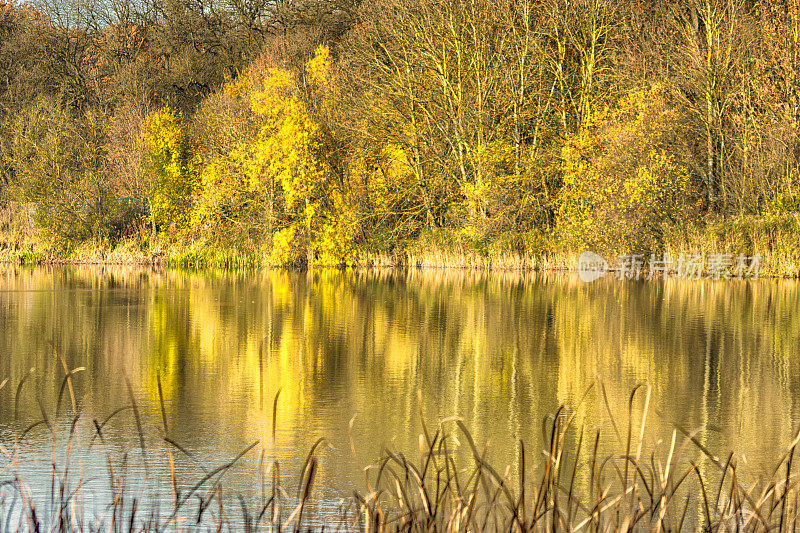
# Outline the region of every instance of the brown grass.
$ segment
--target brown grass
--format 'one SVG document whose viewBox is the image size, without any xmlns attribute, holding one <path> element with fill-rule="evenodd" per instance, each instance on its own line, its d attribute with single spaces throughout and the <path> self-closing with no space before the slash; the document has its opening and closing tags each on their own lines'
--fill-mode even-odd
<svg viewBox="0 0 800 533">
<path fill-rule="evenodd" d="M 691 432 L 677 427 L 663 448 L 649 450 L 644 446 L 651 389 L 644 384 L 631 391 L 627 417 L 611 417 L 611 425 L 623 446 L 604 456 L 600 430 L 588 430 L 565 405 L 547 419 L 543 427 L 546 447 L 532 454 L 521 440 L 516 468 L 499 469 L 487 459 L 489 448 L 478 444 L 460 419 L 443 420 L 434 430 L 423 423 L 418 457 L 413 459 L 397 451 L 388 451 L 364 470 L 364 488 L 337 509 L 338 519 L 325 527 L 341 530 L 380 531 L 592 531 L 625 530 L 785 531 L 798 526 L 799 478 L 793 465 L 800 432 L 776 461 L 771 477 L 755 484 L 745 484 L 731 453 L 724 461 L 706 449 Z M 158 531 L 167 530 L 300 530 L 323 526 L 312 511 L 314 480 L 321 466 L 318 457 L 322 438 L 311 449 L 291 485 L 282 477 L 280 465 L 268 458 L 265 445 L 257 440 L 217 466 L 204 463 L 171 438 L 159 382 L 161 416 L 160 445 L 147 446 L 145 425 L 132 387 L 126 379 L 129 402 L 102 421 L 92 420 L 93 431 L 88 443 L 75 428 L 84 416 L 72 377 L 83 369 L 68 369 L 56 350 L 64 375 L 54 413 L 47 413 L 40 400 L 42 418 L 24 424 L 18 420 L 19 434 L 0 445 L 0 530 Z M 108 423 L 117 417 L 132 415 L 137 429 L 136 439 L 147 479 L 157 454 L 166 455 L 170 469 L 170 505 L 147 493 L 124 473 L 134 450 L 116 462 L 106 450 L 106 504 L 101 508 L 84 508 L 85 494 L 93 480 L 69 458 L 92 446 L 107 448 Z M 32 432 L 46 429 L 53 434 L 53 458 L 47 495 L 35 494 L 19 456 Z M 247 455 L 259 452 L 259 472 L 252 486 L 261 488 L 258 502 L 240 495 L 223 495 L 223 477 Z M 176 479 L 175 454 L 195 460 L 199 481 L 188 486 Z M 1 381 L 0 388 L 15 392 L 14 405 L 18 404 L 21 390 L 31 381 L 24 378 L 17 384 Z M 63 415 L 69 409 L 66 437 L 56 429 Z"/>
</svg>

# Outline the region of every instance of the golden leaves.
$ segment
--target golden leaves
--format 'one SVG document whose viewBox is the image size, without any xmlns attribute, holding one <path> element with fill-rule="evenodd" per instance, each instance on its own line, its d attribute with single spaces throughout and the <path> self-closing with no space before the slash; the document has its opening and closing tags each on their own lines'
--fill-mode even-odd
<svg viewBox="0 0 800 533">
<path fill-rule="evenodd" d="M 320 45 L 316 50 L 314 57 L 306 64 L 306 71 L 315 84 L 321 87 L 329 86 L 330 81 L 330 72 L 331 68 L 330 57 L 330 53 L 328 47 Z"/>
</svg>

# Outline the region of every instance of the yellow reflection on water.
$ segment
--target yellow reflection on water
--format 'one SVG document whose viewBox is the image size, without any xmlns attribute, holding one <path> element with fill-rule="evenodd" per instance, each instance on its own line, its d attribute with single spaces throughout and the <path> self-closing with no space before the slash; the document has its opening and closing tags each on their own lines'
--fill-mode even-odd
<svg viewBox="0 0 800 533">
<path fill-rule="evenodd" d="M 76 381 L 93 416 L 102 416 L 127 402 L 123 376 L 128 377 L 147 404 L 154 425 L 159 420 L 157 382 L 160 375 L 169 424 L 178 442 L 222 456 L 259 438 L 272 454 L 299 460 L 316 438 L 325 436 L 332 446 L 322 464 L 322 485 L 343 488 L 361 479 L 349 451 L 349 421 L 354 417 L 353 438 L 363 463 L 376 456 L 387 446 L 414 452 L 420 430 L 418 395 L 429 424 L 450 416 L 462 416 L 478 442 L 491 441 L 490 455 L 500 462 L 514 463 L 521 438 L 532 448 L 542 446 L 542 419 L 565 403 L 589 429 L 602 425 L 609 447 L 618 444 L 609 411 L 620 430 L 627 427 L 630 391 L 641 382 L 653 387 L 646 446 L 669 437 L 675 424 L 698 432 L 698 440 L 721 455 L 730 450 L 755 472 L 766 471 L 789 440 L 798 421 L 800 324 L 800 285 L 793 281 L 684 281 L 620 282 L 610 278 L 587 284 L 572 276 L 474 273 L 449 271 L 305 272 L 266 271 L 254 273 L 190 272 L 122 267 L 25 268 L 0 266 L 0 378 L 16 383 L 33 367 L 36 387 L 25 388 L 20 409 L 29 416 L 38 416 L 37 394 L 52 408 L 63 375 L 49 343 L 56 345 L 71 366 L 88 368 Z M 0 421 L 11 420 L 12 386 L 0 392 Z M 272 435 L 273 401 L 279 390 L 276 435 Z M 633 405 L 634 420 L 641 418 L 642 395 Z"/>
</svg>

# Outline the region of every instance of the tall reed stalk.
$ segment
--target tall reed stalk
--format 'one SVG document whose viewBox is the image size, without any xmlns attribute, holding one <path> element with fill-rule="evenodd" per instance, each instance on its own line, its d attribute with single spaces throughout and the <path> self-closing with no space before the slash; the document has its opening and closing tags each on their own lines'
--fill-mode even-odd
<svg viewBox="0 0 800 533">
<path fill-rule="evenodd" d="M 134 389 L 126 379 L 129 402 L 102 420 L 92 419 L 90 438 L 83 438 L 78 426 L 86 420 L 73 378 L 82 368 L 70 369 L 53 347 L 64 374 L 54 412 L 49 413 L 39 398 L 41 418 L 24 423 L 17 419 L 15 436 L 0 442 L 0 530 L 61 531 L 265 530 L 298 531 L 314 528 L 357 531 L 602 531 L 621 530 L 788 531 L 797 528 L 800 477 L 793 465 L 800 438 L 799 431 L 766 480 L 745 484 L 732 453 L 723 461 L 706 448 L 695 433 L 677 426 L 662 447 L 645 446 L 652 390 L 643 384 L 630 393 L 627 416 L 608 415 L 618 446 L 609 454 L 603 430 L 588 429 L 573 410 L 563 407 L 543 421 L 543 450 L 531 450 L 520 439 L 515 467 L 493 464 L 488 458 L 490 447 L 476 442 L 466 425 L 458 418 L 445 419 L 434 428 L 426 426 L 419 401 L 422 427 L 417 458 L 390 449 L 364 469 L 364 488 L 335 510 L 336 519 L 315 517 L 314 483 L 321 465 L 318 457 L 325 440 L 319 439 L 309 451 L 293 484 L 286 481 L 279 462 L 269 459 L 268 444 L 256 440 L 216 466 L 204 462 L 171 437 L 159 376 L 158 380 L 161 427 L 151 432 L 137 404 Z M 22 456 L 34 432 L 46 431 L 53 436 L 48 488 L 23 466 Z M 223 491 L 224 477 L 248 455 L 258 455 L 259 467 L 252 484 L 259 496 L 229 495 Z M 109 424 L 123 415 L 133 417 L 137 449 L 126 450 L 121 459 L 113 459 L 108 440 Z M 159 482 L 152 468 L 161 453 L 169 466 L 169 497 L 161 498 L 151 486 Z M 82 459 L 95 445 L 104 451 L 105 477 L 89 476 Z M 180 456 L 194 465 L 198 481 L 190 483 L 180 481 L 174 464 Z M 15 418 L 22 389 L 31 382 L 29 373 L 16 384 L 0 380 L 0 389 L 15 390 Z M 141 460 L 138 479 L 131 479 L 131 462 Z M 147 436 L 157 432 L 160 444 L 154 447 Z M 273 405 L 273 441 L 279 393 Z M 70 413 L 61 413 L 63 397 Z M 97 499 L 98 485 L 105 496 Z M 351 435 L 352 454 L 357 449 Z"/>
</svg>

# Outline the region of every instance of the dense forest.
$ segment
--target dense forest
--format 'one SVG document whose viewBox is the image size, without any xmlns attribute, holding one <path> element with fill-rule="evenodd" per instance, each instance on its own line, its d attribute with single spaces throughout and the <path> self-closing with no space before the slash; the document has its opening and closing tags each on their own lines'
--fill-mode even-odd
<svg viewBox="0 0 800 533">
<path fill-rule="evenodd" d="M 768 271 L 796 275 L 800 270 L 800 0 L 277 0 L 43 0 L 29 3 L 0 0 L 0 243 L 3 257 L 20 259 L 177 260 L 191 263 L 240 261 L 256 264 L 365 264 L 369 262 L 511 266 L 555 265 L 588 248 L 605 254 L 701 252 L 761 253 Z"/>
</svg>

